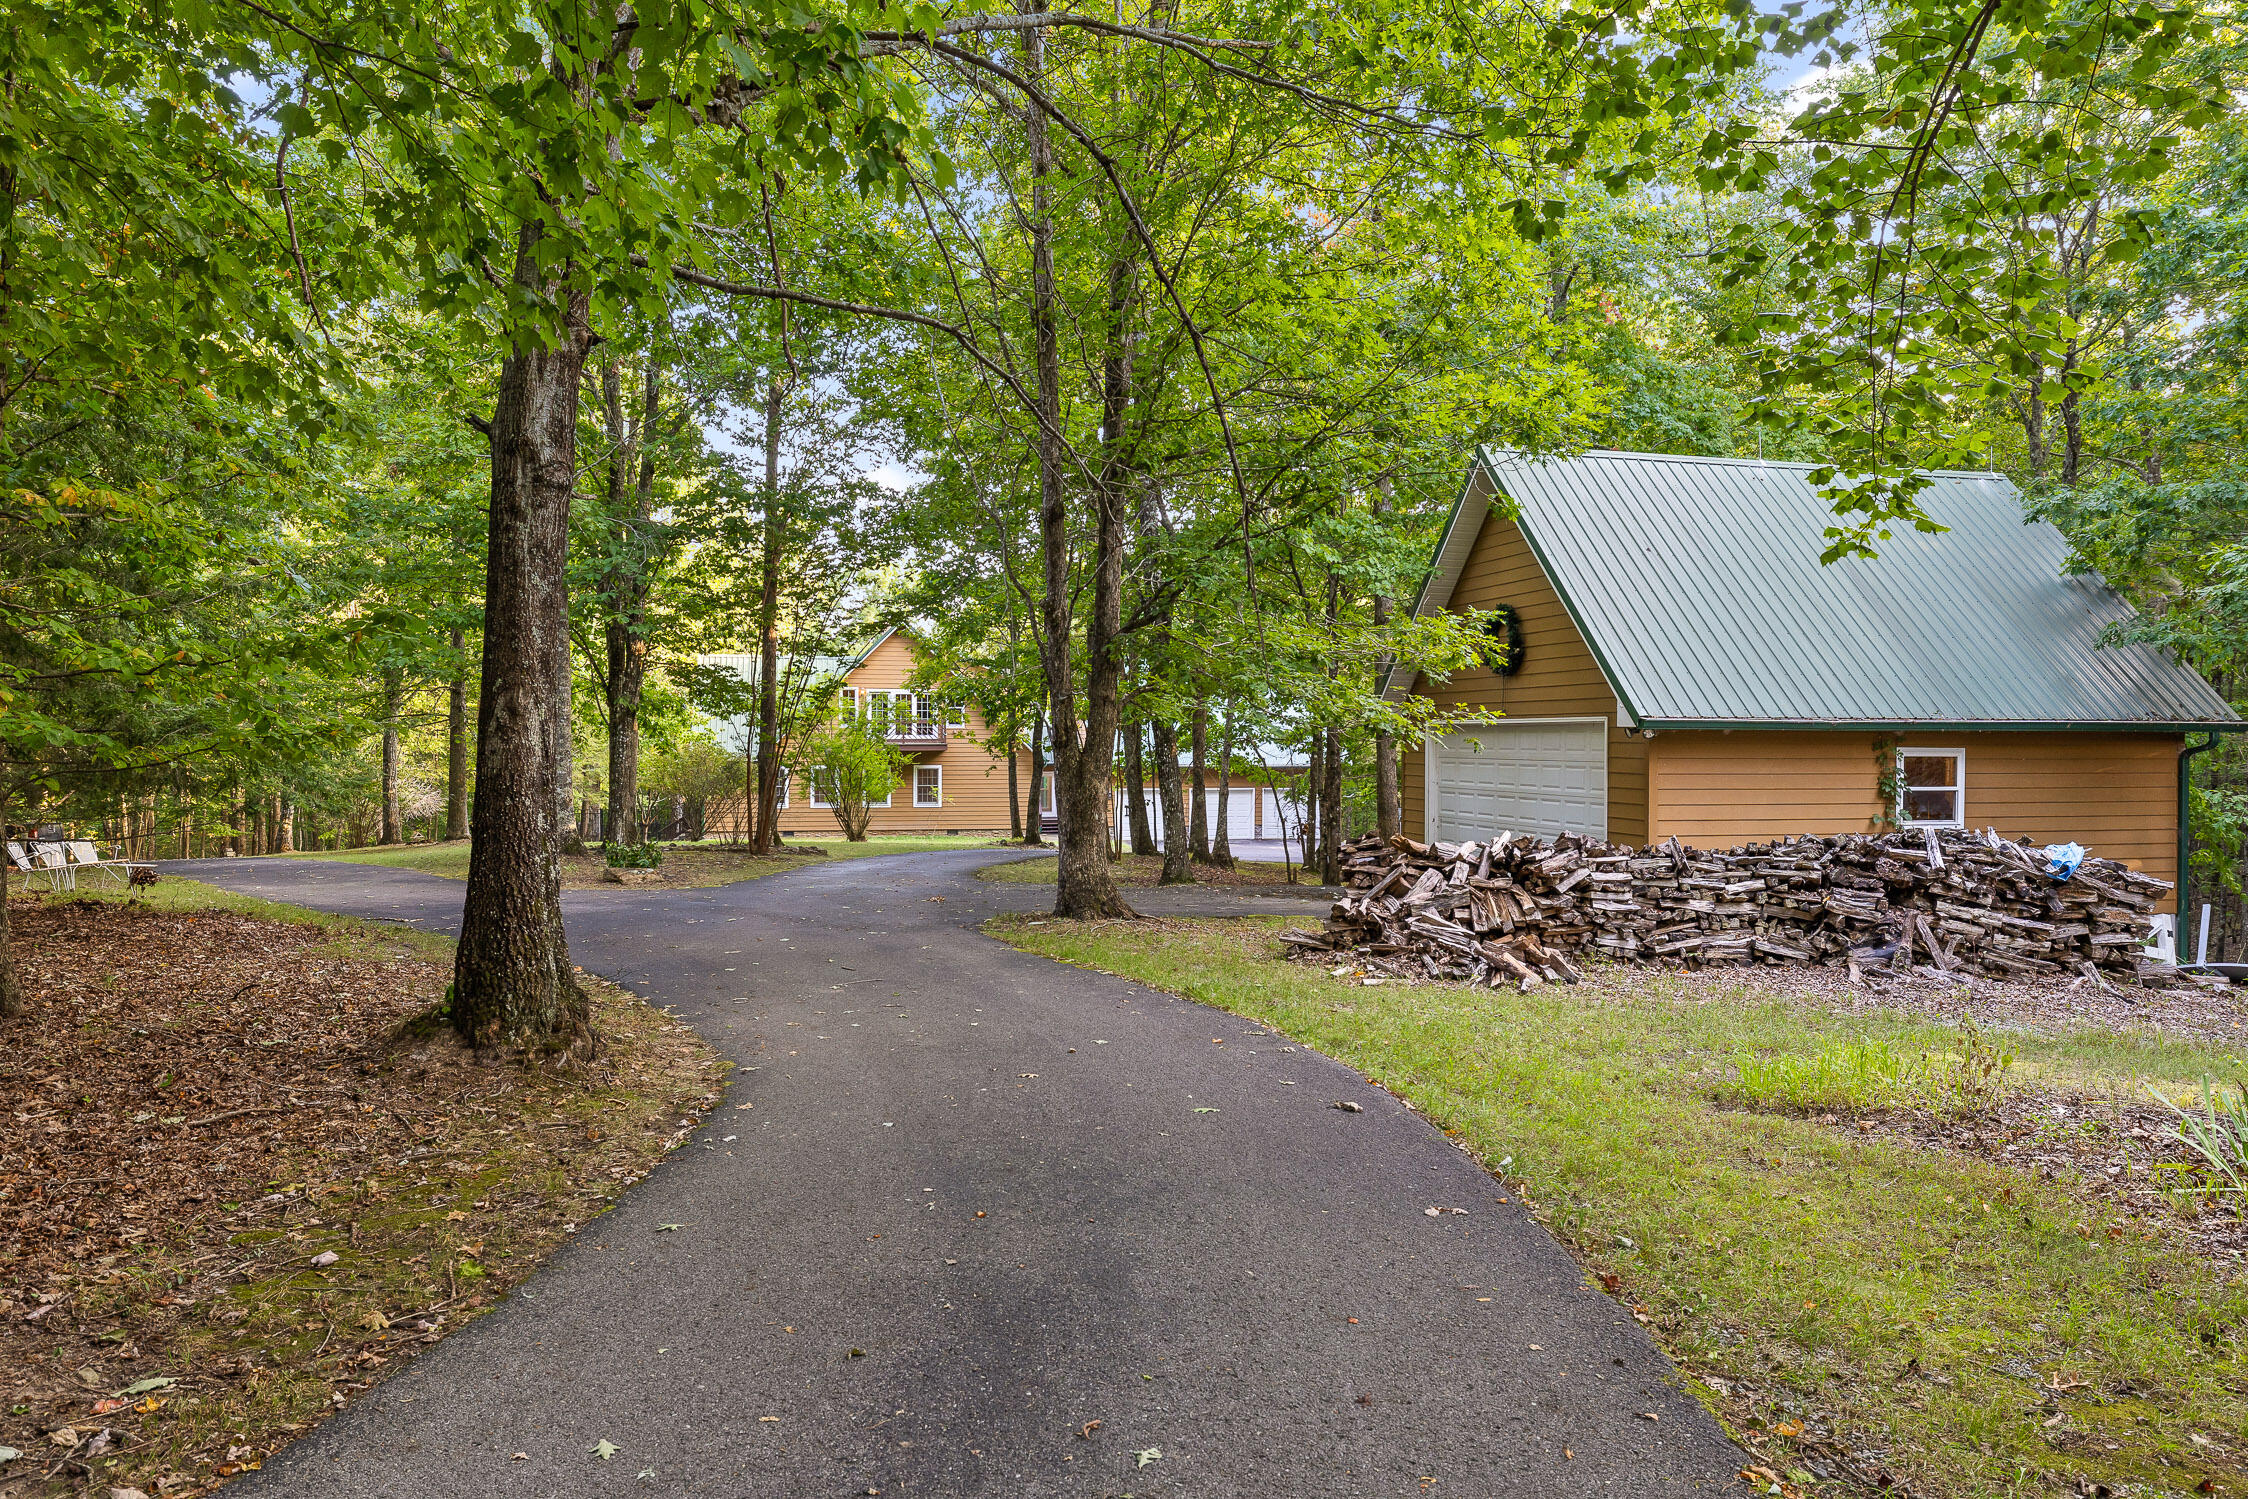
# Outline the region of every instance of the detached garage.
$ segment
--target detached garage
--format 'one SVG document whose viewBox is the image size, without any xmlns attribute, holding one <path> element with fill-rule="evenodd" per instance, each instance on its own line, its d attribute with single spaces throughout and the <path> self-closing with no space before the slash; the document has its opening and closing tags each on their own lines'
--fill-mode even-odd
<svg viewBox="0 0 2248 1499">
<path fill-rule="evenodd" d="M 2049 524 L 2025 524 L 2016 490 L 1997 474 L 1938 472 L 1921 500 L 1945 532 L 1899 531 L 1876 558 L 1818 562 L 1830 513 L 1800 464 L 1596 452 L 1556 462 L 1478 455 L 1415 609 L 1494 611 L 1484 665 L 1443 682 L 1392 678 L 1385 689 L 1502 715 L 1431 739 L 1403 763 L 1406 827 L 1432 840 L 1573 832 L 1642 845 L 1669 837 L 1703 847 L 1903 825 L 1994 827 L 2010 836 L 2079 843 L 2164 879 L 2176 879 L 2185 758 L 2242 722 L 2194 672 L 2149 645 L 2101 645 L 2103 631 L 2131 611 L 2097 576 L 2066 573 L 2067 543 Z"/>
</svg>

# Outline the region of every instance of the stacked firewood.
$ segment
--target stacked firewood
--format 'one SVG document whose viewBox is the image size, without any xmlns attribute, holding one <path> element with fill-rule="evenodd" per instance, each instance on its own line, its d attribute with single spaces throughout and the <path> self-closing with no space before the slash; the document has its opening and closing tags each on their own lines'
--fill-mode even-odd
<svg viewBox="0 0 2248 1499">
<path fill-rule="evenodd" d="M 1798 838 L 1711 852 L 1667 842 L 1638 849 L 1572 836 L 1549 840 L 1504 835 L 1488 842 L 1423 844 L 1404 837 L 1359 839 L 1346 847 L 1346 889 L 1322 932 L 1291 932 L 1283 938 L 1303 956 L 1331 961 L 1339 953 L 1372 972 L 1534 986 L 1582 977 L 1573 956 L 1588 948 L 1620 959 L 1688 962 L 1832 963 L 1999 978 L 2141 979 L 2152 908 L 2171 885 L 2108 859 L 2085 858 L 2065 880 L 2050 872 L 2044 851 L 1983 831 L 1919 829 L 1885 834 Z"/>
</svg>

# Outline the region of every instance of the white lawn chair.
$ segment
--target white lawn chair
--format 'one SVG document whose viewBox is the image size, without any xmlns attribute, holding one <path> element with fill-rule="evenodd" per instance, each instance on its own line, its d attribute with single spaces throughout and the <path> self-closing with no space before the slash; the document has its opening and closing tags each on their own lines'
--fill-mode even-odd
<svg viewBox="0 0 2248 1499">
<path fill-rule="evenodd" d="M 116 859 L 103 859 L 94 843 L 87 840 L 74 840 L 63 845 L 70 860 L 76 868 L 97 869 L 112 877 L 122 887 L 129 887 L 134 866 L 128 861 Z"/>
<path fill-rule="evenodd" d="M 44 867 L 34 863 L 30 854 L 22 844 L 10 839 L 6 844 L 6 853 L 10 866 L 23 877 L 26 889 L 30 888 L 33 879 L 45 877 Z"/>
<path fill-rule="evenodd" d="M 27 849 L 11 841 L 8 848 L 10 859 L 24 874 L 26 890 L 32 889 L 32 881 L 36 878 L 45 880 L 48 891 L 75 890 L 74 875 L 60 846 L 52 843 L 35 842 Z"/>
</svg>

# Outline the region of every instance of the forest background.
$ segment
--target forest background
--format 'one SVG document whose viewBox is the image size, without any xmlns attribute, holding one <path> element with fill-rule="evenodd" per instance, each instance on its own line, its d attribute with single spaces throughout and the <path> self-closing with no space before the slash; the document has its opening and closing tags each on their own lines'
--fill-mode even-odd
<svg viewBox="0 0 2248 1499">
<path fill-rule="evenodd" d="M 550 866 L 572 838 L 681 832 L 679 810 L 753 792 L 752 841 L 771 840 L 779 778 L 825 712 L 818 662 L 899 624 L 923 641 L 931 691 L 976 705 L 1000 745 L 1029 745 L 1102 835 L 1064 843 L 1060 905 L 1078 915 L 1123 909 L 1102 862 L 1111 777 L 1148 781 L 1181 806 L 1175 767 L 1275 749 L 1297 764 L 1327 864 L 1341 837 L 1396 823 L 1395 758 L 1430 723 L 1374 691 L 1388 662 L 1444 673 L 1484 648 L 1479 621 L 1409 619 L 1429 550 L 1474 449 L 1732 454 L 1818 463 L 1836 521 L 1802 545 L 1839 557 L 1916 523 L 1915 467 L 1995 468 L 2141 611 L 2121 635 L 2162 643 L 2240 702 L 2248 591 L 2248 141 L 2229 108 L 2243 62 L 2233 17 L 2214 6 L 2014 3 L 1799 6 L 1482 4 L 1406 16 L 1360 0 L 995 11 L 916 6 L 114 6 L 6 0 L 0 40 L 0 819 L 97 830 L 147 856 L 326 848 L 479 834 L 456 1022 L 479 1039 L 551 1043 L 573 1025 Z M 2233 737 L 2196 762 L 2194 875 L 2228 957 L 2242 951 L 2248 748 Z M 535 962 L 481 941 L 478 909 L 552 926 Z M 761 657 L 755 681 L 697 664 L 712 652 Z"/>
</svg>

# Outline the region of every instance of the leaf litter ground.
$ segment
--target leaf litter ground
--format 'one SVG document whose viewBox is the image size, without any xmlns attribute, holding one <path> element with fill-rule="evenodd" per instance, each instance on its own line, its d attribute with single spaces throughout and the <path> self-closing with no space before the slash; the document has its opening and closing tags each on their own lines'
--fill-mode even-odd
<svg viewBox="0 0 2248 1499">
<path fill-rule="evenodd" d="M 169 879 L 146 902 L 18 897 L 9 904 L 17 958 L 30 1002 L 0 1063 L 0 1444 L 24 1454 L 0 1466 L 3 1499 L 137 1488 L 155 1496 L 195 1495 L 262 1460 L 494 1303 L 685 1136 L 717 1097 L 726 1067 L 693 1033 L 634 996 L 589 979 L 603 1054 L 588 1068 L 560 1077 L 480 1062 L 440 1028 L 409 1025 L 442 997 L 451 969 L 446 939 L 325 917 Z"/>
</svg>

